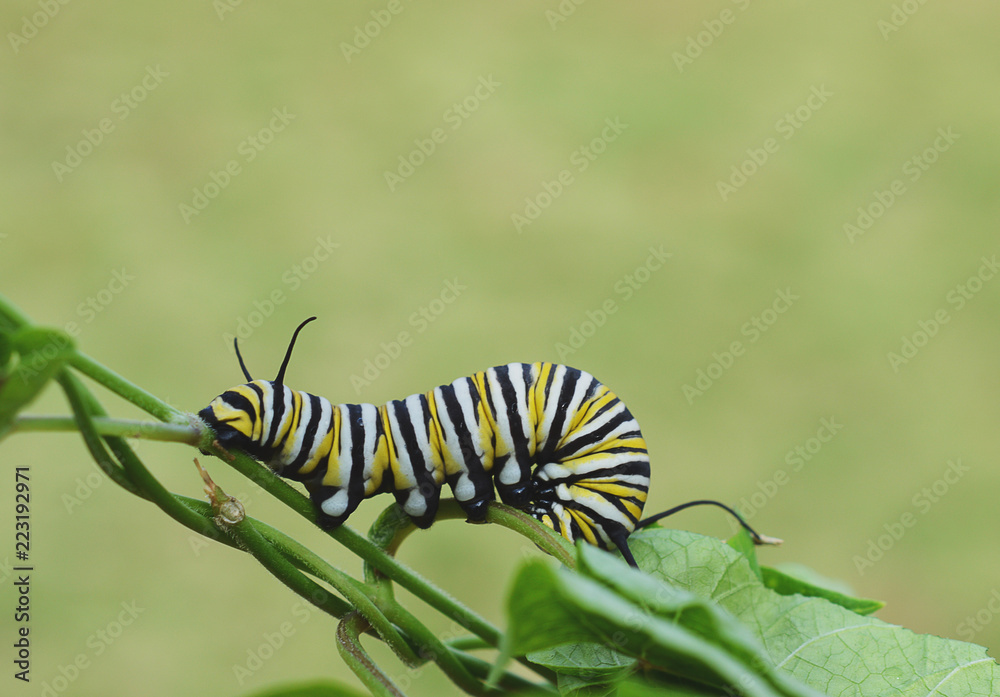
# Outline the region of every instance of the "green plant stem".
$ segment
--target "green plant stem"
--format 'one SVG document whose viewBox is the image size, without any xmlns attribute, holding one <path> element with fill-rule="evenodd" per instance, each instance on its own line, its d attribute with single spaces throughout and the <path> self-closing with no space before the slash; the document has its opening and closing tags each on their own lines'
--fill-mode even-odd
<svg viewBox="0 0 1000 697">
<path fill-rule="evenodd" d="M 191 445 L 196 445 L 200 442 L 201 432 L 193 426 L 161 422 L 95 417 L 92 421 L 96 433 L 102 436 L 114 436 L 150 440 L 185 443 Z M 66 416 L 35 416 L 27 415 L 16 418 L 11 429 L 11 433 L 46 432 L 62 432 L 79 430 L 79 424 L 74 418 Z"/>
<path fill-rule="evenodd" d="M 469 694 L 478 696 L 485 695 L 488 691 L 484 684 L 475 678 L 434 633 L 394 600 L 383 601 L 383 609 L 388 619 L 405 631 L 418 645 L 418 654 L 434 662 L 456 685 Z"/>
<path fill-rule="evenodd" d="M 328 612 L 335 617 L 343 617 L 353 611 L 352 605 L 335 596 L 304 574 L 277 548 L 266 540 L 257 528 L 257 522 L 250 518 L 245 518 L 233 524 L 216 524 L 219 529 L 234 540 L 238 546 L 252 555 L 276 578 L 298 595 Z"/>
<path fill-rule="evenodd" d="M 391 680 L 374 662 L 363 648 L 360 642 L 360 635 L 367 627 L 367 623 L 361 615 L 356 613 L 350 613 L 338 625 L 336 636 L 337 640 L 338 651 L 346 664 L 375 697 L 406 697 L 395 685 Z"/>
<path fill-rule="evenodd" d="M 32 324 L 31 319 L 25 315 L 8 299 L 0 292 L 0 316 L 4 317 L 16 328 L 18 328 Z"/>
<path fill-rule="evenodd" d="M 497 684 L 505 689 L 517 692 L 528 692 L 532 695 L 547 694 L 559 695 L 558 690 L 549 685 L 534 682 L 513 673 L 506 671 L 501 675 Z M 462 663 L 471 674 L 485 683 L 488 678 L 493 665 L 477 657 L 456 649 L 452 649 L 452 653 L 458 661 Z M 544 670 L 539 666 L 529 665 L 533 670 L 547 676 L 548 680 L 554 684 L 557 678 L 553 672 Z"/>
<path fill-rule="evenodd" d="M 446 641 L 444 642 L 450 649 L 461 651 L 474 650 L 491 648 L 478 637 L 469 635 Z"/>
<path fill-rule="evenodd" d="M 375 568 L 449 618 L 486 641 L 492 646 L 497 647 L 501 636 L 500 630 L 454 598 L 409 568 L 401 564 L 371 541 L 344 525 L 326 533 Z M 311 522 L 317 524 L 315 512 L 309 499 L 288 484 L 271 471 L 242 453 L 228 453 L 213 445 L 207 448 L 242 474 L 259 485 L 280 501 Z"/>
<path fill-rule="evenodd" d="M 330 583 L 372 624 L 365 604 L 373 602 L 378 605 L 378 611 L 370 615 L 393 623 L 401 628 L 411 643 L 419 643 L 420 656 L 413 654 L 408 643 L 406 649 L 412 655 L 409 659 L 397 650 L 397 654 L 412 665 L 422 664 L 427 657 L 435 661 L 454 682 L 473 695 L 483 693 L 483 686 L 476 681 L 476 676 L 468 668 L 469 658 L 452 646 L 438 640 L 411 614 L 394 600 L 380 596 L 377 589 L 364 585 L 332 566 L 309 549 L 284 533 L 260 521 L 250 519 L 261 535 L 299 568 Z M 467 637 L 466 647 L 489 648 L 489 644 L 477 637 Z M 521 678 L 516 684 L 522 687 L 537 685 Z M 485 667 L 481 674 L 484 679 L 489 669 L 488 664 L 482 663 Z M 505 674 L 506 680 L 515 680 L 514 674 Z M 379 635 L 389 643 L 385 632 L 378 631 Z"/>
<path fill-rule="evenodd" d="M 148 497 L 131 481 L 118 462 L 114 460 L 97 430 L 91 417 L 85 389 L 69 371 L 63 370 L 55 377 L 63 389 L 74 415 L 74 420 L 83 438 L 85 445 L 97 464 L 109 478 L 131 493 L 144 498 Z"/>
<path fill-rule="evenodd" d="M 74 351 L 67 361 L 70 365 L 100 384 L 163 422 L 181 424 L 189 424 L 188 416 L 183 412 L 173 407 L 82 353 Z"/>
<path fill-rule="evenodd" d="M 331 565 L 302 544 L 276 529 L 258 521 L 253 526 L 269 543 L 282 552 L 285 556 L 298 562 L 303 569 L 333 586 L 364 618 L 401 660 L 410 665 L 416 665 L 420 660 L 389 620 L 383 614 L 370 595 L 373 590 Z"/>
</svg>

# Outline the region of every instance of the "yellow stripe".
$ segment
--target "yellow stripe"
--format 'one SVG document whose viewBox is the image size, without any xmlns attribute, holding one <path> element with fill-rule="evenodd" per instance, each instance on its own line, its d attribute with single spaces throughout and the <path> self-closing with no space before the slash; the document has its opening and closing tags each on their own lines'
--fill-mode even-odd
<svg viewBox="0 0 1000 697">
<path fill-rule="evenodd" d="M 592 414 L 596 412 L 601 406 L 616 399 L 615 395 L 605 386 L 601 384 L 595 396 L 588 401 L 581 404 L 574 415 L 567 432 L 567 438 L 592 418 Z"/>
<path fill-rule="evenodd" d="M 299 470 L 299 474 L 304 474 L 312 472 L 321 460 L 329 455 L 333 444 L 334 436 L 334 432 L 331 428 L 324 436 L 322 440 L 314 449 L 312 454 L 309 459 Z"/>
<path fill-rule="evenodd" d="M 342 486 L 342 481 L 340 469 L 341 465 L 339 457 L 341 436 L 340 436 L 343 418 L 340 409 L 336 406 L 332 406 L 332 421 L 331 428 L 332 442 L 330 448 L 329 462 L 327 470 L 322 480 L 322 484 L 329 486 Z"/>
<path fill-rule="evenodd" d="M 282 451 L 286 461 L 294 459 L 291 450 L 294 447 L 295 439 L 288 436 L 297 432 L 301 419 L 303 410 L 302 405 L 302 398 L 299 392 L 292 390 L 292 412 L 286 422 L 289 426 L 282 431 L 278 433 L 275 444 L 283 443 L 282 447 Z"/>
<path fill-rule="evenodd" d="M 381 415 L 381 407 L 379 417 L 383 426 L 383 432 L 379 437 L 376 443 L 375 451 L 372 456 L 371 475 L 365 486 L 365 498 L 371 496 L 381 487 L 385 472 L 390 468 L 388 424 Z"/>
<path fill-rule="evenodd" d="M 444 442 L 443 427 L 440 421 L 434 390 L 424 393 L 428 403 L 428 408 L 430 416 L 430 422 L 428 426 L 430 448 L 434 457 L 434 465 L 437 481 L 443 481 L 443 473 L 452 474 L 460 470 L 458 465 L 448 453 Z"/>
<path fill-rule="evenodd" d="M 594 533 L 593 521 L 581 512 L 574 509 L 566 509 L 575 521 L 583 534 L 585 540 L 589 543 L 597 546 L 601 546 Z"/>
<path fill-rule="evenodd" d="M 544 417 L 546 396 L 544 389 L 549 376 L 555 368 L 553 364 L 545 362 L 532 364 L 537 376 L 534 382 L 531 386 L 528 400 L 529 413 L 535 434 L 534 443 L 539 444 L 542 440 L 539 430 Z"/>
<path fill-rule="evenodd" d="M 486 473 L 491 471 L 493 462 L 497 457 L 501 457 L 506 451 L 502 449 L 507 445 L 501 439 L 495 438 L 497 431 L 495 420 L 489 406 L 488 396 L 488 387 L 486 383 L 486 371 L 480 371 L 470 377 L 475 385 L 480 398 L 477 410 L 477 423 L 479 430 L 480 447 L 483 453 L 483 466 Z M 495 448 L 493 443 L 494 439 L 498 441 L 499 447 Z"/>
<path fill-rule="evenodd" d="M 259 431 L 262 427 L 262 420 L 259 413 L 260 403 L 260 399 L 256 393 L 250 388 L 245 385 L 241 385 L 229 390 L 243 397 L 249 401 L 253 409 L 252 414 L 242 410 L 234 410 L 246 415 L 250 420 L 248 425 L 239 431 L 258 443 L 261 438 Z M 214 410 L 217 417 L 222 416 L 217 410 Z"/>
</svg>

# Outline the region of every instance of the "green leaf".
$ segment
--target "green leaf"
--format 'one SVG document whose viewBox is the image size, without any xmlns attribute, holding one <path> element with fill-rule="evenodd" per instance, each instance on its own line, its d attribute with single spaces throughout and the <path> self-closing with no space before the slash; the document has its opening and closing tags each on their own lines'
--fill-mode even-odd
<svg viewBox="0 0 1000 697">
<path fill-rule="evenodd" d="M 816 695 L 814 691 L 796 686 L 793 681 L 778 677 L 769 669 L 762 657 L 753 663 L 744 660 L 746 652 L 739 656 L 686 627 L 656 613 L 592 579 L 566 569 L 552 569 L 545 561 L 537 560 L 524 564 L 516 576 L 508 601 L 509 630 L 501 647 L 501 666 L 503 658 L 575 642 L 597 642 L 608 648 L 643 659 L 658 670 L 710 685 L 738 685 L 746 697 L 776 697 L 780 695 Z M 665 611 L 668 603 L 675 599 L 682 604 L 694 596 L 681 592 L 659 600 L 658 609 Z M 742 637 L 726 637 L 727 645 L 738 645 Z M 610 555 L 592 550 L 617 564 L 625 566 Z M 660 589 L 669 587 L 648 578 Z M 641 574 L 625 567 L 626 571 L 641 578 Z M 676 615 L 683 616 L 685 608 L 677 608 Z M 696 610 L 688 616 L 698 617 Z M 702 600 L 694 599 L 701 605 L 706 605 Z"/>
<path fill-rule="evenodd" d="M 7 366 L 11 361 L 13 349 L 11 343 L 11 339 L 9 333 L 0 328 L 0 378 L 1 380 L 6 371 L 5 370 Z"/>
<path fill-rule="evenodd" d="M 248 697 L 367 697 L 363 693 L 331 681 L 315 681 L 317 682 L 299 683 L 274 687 L 253 694 Z"/>
<path fill-rule="evenodd" d="M 679 587 L 714 600 L 750 628 L 760 640 L 773 664 L 805 683 L 830 695 L 913 697 L 965 697 L 971 695 L 1000 695 L 1000 668 L 983 647 L 929 635 L 921 635 L 871 617 L 861 616 L 822 598 L 797 595 L 783 596 L 764 586 L 743 556 L 718 540 L 681 531 L 664 529 L 636 532 L 629 540 L 634 556 L 642 569 Z"/>
<path fill-rule="evenodd" d="M 595 682 L 613 680 L 623 677 L 634 670 L 637 665 L 637 660 L 598 643 L 582 642 L 557 646 L 552 648 L 528 653 L 527 657 L 532 663 L 549 668 L 559 673 L 589 679 Z"/>
<path fill-rule="evenodd" d="M 806 567 L 795 565 L 795 575 L 785 570 L 761 566 L 762 580 L 765 586 L 782 595 L 792 595 L 797 594 L 810 597 L 820 597 L 861 615 L 868 615 L 884 607 L 884 602 L 872 599 L 858 598 L 830 587 L 834 584 Z"/>
<path fill-rule="evenodd" d="M 759 578 L 763 578 L 761 569 L 756 554 L 756 547 L 750 535 L 745 529 L 741 528 L 736 534 L 727 541 L 728 545 L 743 555 L 747 560 L 755 574 Z"/>
<path fill-rule="evenodd" d="M 761 662 L 763 653 L 758 641 L 750 631 L 708 599 L 686 590 L 670 586 L 659 579 L 630 567 L 618 558 L 591 545 L 580 544 L 578 568 L 585 575 L 596 580 L 621 596 L 639 605 L 646 613 L 654 614 L 676 623 L 712 643 L 723 647 L 731 654 L 746 664 Z"/>
<path fill-rule="evenodd" d="M 564 697 L 617 697 L 617 687 L 614 681 L 590 679 L 569 674 L 558 673 L 556 677 L 559 693 Z"/>
<path fill-rule="evenodd" d="M 50 380 L 56 375 L 73 351 L 72 340 L 64 333 L 57 330 L 29 327 L 15 332 L 10 338 L 10 346 L 17 353 L 18 359 L 0 387 L 0 437 L 9 429 L 17 413 L 34 400 Z"/>
</svg>

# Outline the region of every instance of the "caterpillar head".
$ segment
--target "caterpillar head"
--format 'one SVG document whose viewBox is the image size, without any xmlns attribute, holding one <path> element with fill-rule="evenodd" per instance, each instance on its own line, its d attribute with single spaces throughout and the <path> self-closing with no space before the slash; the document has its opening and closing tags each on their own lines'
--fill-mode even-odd
<svg viewBox="0 0 1000 697">
<path fill-rule="evenodd" d="M 241 450 L 261 461 L 269 462 L 274 455 L 272 424 L 277 428 L 284 412 L 285 392 L 283 379 L 297 336 L 302 328 L 317 317 L 310 317 L 296 328 L 276 378 L 272 381 L 254 380 L 247 369 L 238 348 L 238 342 L 234 337 L 234 345 L 240 366 L 248 382 L 225 391 L 210 402 L 198 415 L 215 433 L 217 441 L 223 448 Z"/>
</svg>

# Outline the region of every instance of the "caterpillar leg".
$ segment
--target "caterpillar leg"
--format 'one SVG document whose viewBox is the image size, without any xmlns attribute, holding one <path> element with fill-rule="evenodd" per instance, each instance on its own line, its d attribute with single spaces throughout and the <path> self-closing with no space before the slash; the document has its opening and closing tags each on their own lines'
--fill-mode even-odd
<svg viewBox="0 0 1000 697">
<path fill-rule="evenodd" d="M 363 498 L 363 492 L 352 492 L 347 488 L 324 485 L 306 481 L 304 483 L 316 510 L 318 525 L 325 530 L 329 530 L 339 527 L 356 509 Z"/>
<path fill-rule="evenodd" d="M 429 528 L 434 521 L 439 505 L 440 487 L 428 484 L 419 487 L 393 492 L 397 503 L 409 516 L 416 526 L 422 529 Z"/>
</svg>

